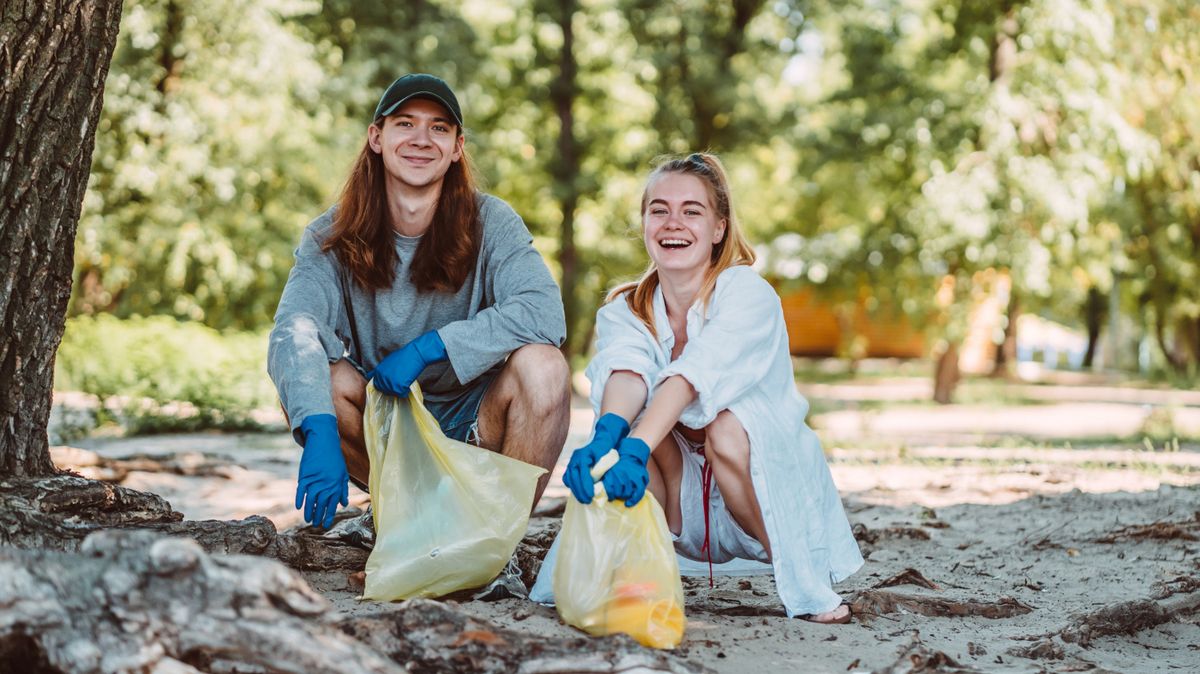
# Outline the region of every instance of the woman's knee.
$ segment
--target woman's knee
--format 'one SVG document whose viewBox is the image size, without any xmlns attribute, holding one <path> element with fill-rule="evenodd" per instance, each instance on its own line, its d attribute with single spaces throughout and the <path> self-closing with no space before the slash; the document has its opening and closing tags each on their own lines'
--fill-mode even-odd
<svg viewBox="0 0 1200 674">
<path fill-rule="evenodd" d="M 706 441 L 706 452 L 712 452 L 717 459 L 743 461 L 749 457 L 749 439 L 744 427 L 736 416 L 728 410 L 723 410 L 717 416 L 705 429 Z"/>
</svg>

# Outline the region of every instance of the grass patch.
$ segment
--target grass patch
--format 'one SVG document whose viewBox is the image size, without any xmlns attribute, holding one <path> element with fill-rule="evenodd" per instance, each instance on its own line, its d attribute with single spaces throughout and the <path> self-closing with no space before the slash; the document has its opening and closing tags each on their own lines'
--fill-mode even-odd
<svg viewBox="0 0 1200 674">
<path fill-rule="evenodd" d="M 100 403 L 94 419 L 94 426 L 118 424 L 129 434 L 194 431 L 208 429 L 233 430 L 256 430 L 260 427 L 251 414 L 257 409 L 275 404 L 275 390 L 265 372 L 267 333 L 221 333 L 197 323 L 180 322 L 167 317 L 121 319 L 102 315 L 94 317 L 77 317 L 69 320 L 55 362 L 55 390 L 79 391 L 96 396 Z M 91 428 L 75 427 L 71 432 L 85 435 Z"/>
</svg>

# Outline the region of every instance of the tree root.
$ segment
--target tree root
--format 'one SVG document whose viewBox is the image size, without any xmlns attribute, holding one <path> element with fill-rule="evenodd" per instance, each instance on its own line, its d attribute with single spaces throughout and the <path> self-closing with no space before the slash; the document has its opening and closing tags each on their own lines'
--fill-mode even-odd
<svg viewBox="0 0 1200 674">
<path fill-rule="evenodd" d="M 230 458 L 213 457 L 199 452 L 182 452 L 166 456 L 142 454 L 127 456 L 119 459 L 104 457 L 92 451 L 66 446 L 51 447 L 51 457 L 57 466 L 68 469 L 82 477 L 120 484 L 132 472 L 166 473 L 192 477 L 212 477 L 228 479 L 245 470 Z"/>
<path fill-rule="evenodd" d="M 159 496 L 76 476 L 62 475 L 34 480 L 18 479 L 0 480 L 0 544 L 33 549 L 76 551 L 86 535 L 106 529 L 149 529 L 163 534 L 192 538 L 209 552 L 228 554 L 252 554 L 276 558 L 294 568 L 306 570 L 360 570 L 364 568 L 368 552 L 332 539 L 326 539 L 312 532 L 278 533 L 270 520 L 258 515 L 237 521 L 187 521 Z"/>
<path fill-rule="evenodd" d="M 882 590 L 867 590 L 857 593 L 850 603 L 852 612 L 861 618 L 868 616 L 879 616 L 903 611 L 933 617 L 982 617 L 992 619 L 1008 618 L 1029 613 L 1034 608 L 1010 597 L 1001 597 L 997 602 L 983 602 L 970 600 L 960 601 L 945 598 L 903 594 Z"/>
<path fill-rule="evenodd" d="M 135 672 L 361 672 L 369 674 L 398 674 L 402 672 L 521 672 L 545 674 L 556 672 L 708 672 L 701 663 L 641 647 L 626 637 L 545 638 L 500 627 L 467 614 L 463 609 L 433 601 L 416 600 L 403 603 L 393 610 L 328 622 L 333 607 L 295 572 L 270 559 L 243 555 L 209 555 L 194 541 L 143 530 L 105 530 L 86 537 L 77 553 L 0 547 L 0 660 L 12 670 L 31 674 Z"/>
<path fill-rule="evenodd" d="M 345 618 L 337 624 L 347 634 L 414 671 L 546 674 L 560 672 L 585 674 L 619 672 L 664 672 L 677 673 L 710 671 L 699 662 L 681 659 L 666 652 L 645 649 L 626 636 L 551 638 L 522 633 L 471 617 L 462 610 L 432 600 L 410 600 L 385 613 Z"/>
<path fill-rule="evenodd" d="M 318 619 L 330 606 L 296 574 L 271 560 L 245 556 L 208 556 L 195 541 L 160 536 L 154 532 L 113 530 L 94 533 L 81 543 L 79 553 L 0 548 L 0 652 L 14 649 L 23 659 L 13 671 L 47 672 L 204 671 L 222 669 L 221 662 L 272 672 L 335 672 L 400 673 L 405 669 Z"/>
<path fill-rule="evenodd" d="M 914 568 L 908 568 L 903 571 L 874 585 L 875 589 L 907 584 L 915 585 L 937 591 L 941 589 L 937 584 L 929 580 Z"/>
<path fill-rule="evenodd" d="M 1109 544 L 1124 540 L 1175 540 L 1196 541 L 1200 540 L 1200 511 L 1197 511 L 1192 519 L 1176 522 L 1161 521 L 1143 525 L 1132 525 L 1124 527 L 1107 535 L 1098 538 L 1093 542 Z"/>
</svg>

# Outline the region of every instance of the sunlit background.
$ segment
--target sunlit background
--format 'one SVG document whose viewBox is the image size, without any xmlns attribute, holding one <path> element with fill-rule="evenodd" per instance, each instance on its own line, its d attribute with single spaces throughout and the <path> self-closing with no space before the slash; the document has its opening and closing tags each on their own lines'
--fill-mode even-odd
<svg viewBox="0 0 1200 674">
<path fill-rule="evenodd" d="M 59 402 L 76 401 L 83 413 L 58 412 L 54 429 L 59 441 L 105 432 L 256 428 L 279 423 L 273 389 L 265 375 L 265 338 L 303 226 L 332 203 L 382 90 L 400 73 L 425 70 L 449 80 L 463 104 L 471 153 L 487 190 L 509 201 L 524 218 L 565 292 L 573 366 L 586 363 L 595 311 L 606 289 L 645 267 L 636 212 L 642 181 L 658 156 L 704 149 L 719 153 L 732 173 L 737 213 L 760 252 L 759 268 L 783 296 L 800 387 L 814 403 L 814 424 L 829 440 L 840 426 L 818 414 L 938 399 L 966 404 L 1044 404 L 1049 387 L 1071 387 L 1107 402 L 1131 388 L 1194 388 L 1200 361 L 1200 7 L 1190 0 L 913 0 L 799 1 L 499 0 L 376 2 L 340 0 L 126 0 L 77 241 L 71 315 L 57 363 Z M 1186 395 L 1126 400 L 1134 411 L 1127 426 L 1083 434 L 1161 450 L 1200 438 L 1200 424 Z M 869 390 L 821 388 L 866 382 Z"/>
</svg>

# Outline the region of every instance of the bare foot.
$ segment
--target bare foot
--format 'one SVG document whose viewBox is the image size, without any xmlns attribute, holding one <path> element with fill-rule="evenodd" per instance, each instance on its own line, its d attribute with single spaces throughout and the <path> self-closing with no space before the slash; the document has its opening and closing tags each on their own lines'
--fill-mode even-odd
<svg viewBox="0 0 1200 674">
<path fill-rule="evenodd" d="M 809 615 L 806 619 L 811 622 L 823 624 L 844 624 L 849 622 L 851 618 L 851 614 L 849 606 L 845 604 L 841 604 L 833 610 L 821 613 Z"/>
</svg>

